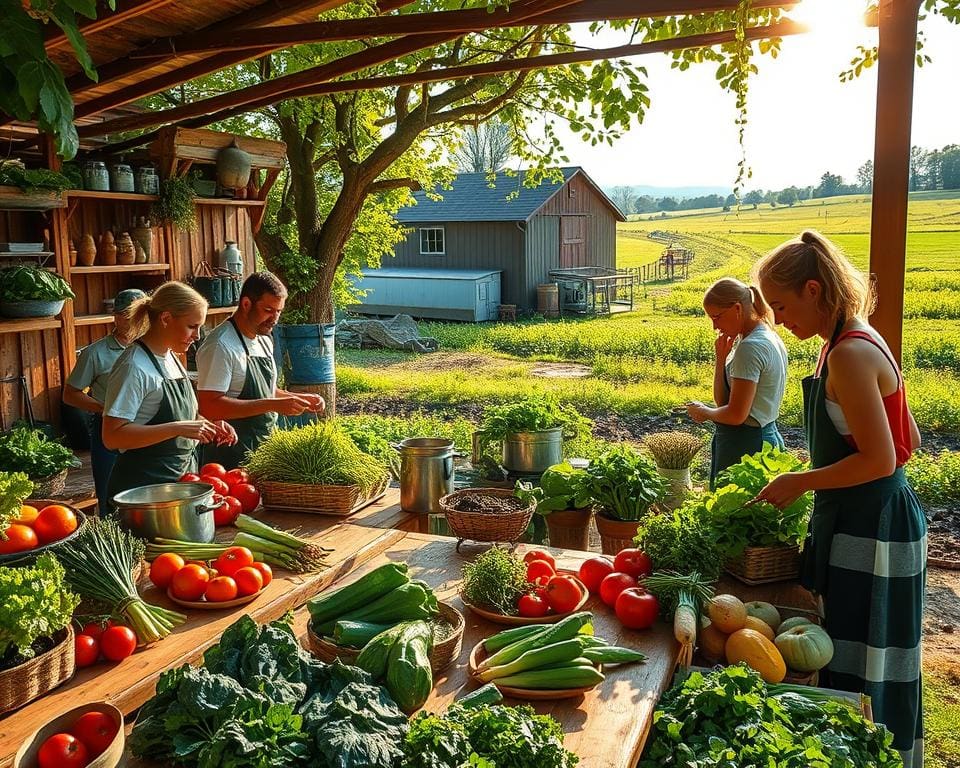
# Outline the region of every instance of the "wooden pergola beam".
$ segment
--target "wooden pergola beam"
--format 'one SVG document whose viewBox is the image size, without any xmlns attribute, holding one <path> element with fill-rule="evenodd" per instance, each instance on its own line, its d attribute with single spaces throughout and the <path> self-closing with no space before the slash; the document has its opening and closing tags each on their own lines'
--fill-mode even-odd
<svg viewBox="0 0 960 768">
<path fill-rule="evenodd" d="M 490 14 L 484 7 L 463 10 L 409 14 L 351 19 L 341 19 L 272 27 L 264 29 L 238 31 L 228 38 L 203 32 L 179 38 L 174 45 L 178 54 L 250 49 L 274 50 L 295 45 L 432 32 L 472 32 L 492 27 Z M 564 24 L 619 19 L 716 12 L 735 9 L 738 3 L 733 0 L 609 0 L 583 0 L 575 5 L 555 9 L 542 15 L 537 22 L 543 24 Z M 752 7 L 759 8 L 785 7 L 793 4 L 782 0 L 761 0 Z M 518 20 L 507 18 L 497 21 L 496 26 L 506 28 L 519 25 Z M 130 54 L 135 58 L 145 58 L 159 54 L 147 52 Z"/>
<path fill-rule="evenodd" d="M 81 138 L 140 129 L 164 123 L 178 122 L 255 101 L 259 104 L 267 104 L 284 99 L 287 92 L 365 69 L 456 38 L 457 32 L 410 35 L 350 54 L 334 61 L 231 92 L 159 112 L 149 113 L 116 119 L 77 129 Z M 565 4 L 571 4 L 579 0 L 525 0 L 511 4 L 509 10 L 501 7 L 488 15 L 493 23 L 499 15 L 508 14 L 520 20 L 530 20 L 546 10 Z"/>
<path fill-rule="evenodd" d="M 729 43 L 735 40 L 735 29 L 705 34 L 601 49 L 538 56 L 531 58 L 446 68 L 393 76 L 356 79 L 308 85 L 287 94 L 284 98 L 298 98 L 333 93 L 436 82 L 453 79 L 532 70 L 602 59 L 617 58 Z M 786 36 L 807 32 L 806 26 L 790 21 L 784 21 L 773 25 L 748 29 L 746 35 L 749 40 Z M 186 122 L 185 127 L 200 127 L 272 103 L 269 99 L 234 107 Z M 125 151 L 150 142 L 158 135 L 158 131 L 108 146 L 106 150 L 112 152 Z"/>
<path fill-rule="evenodd" d="M 905 267 L 913 93 L 918 17 L 921 0 L 881 0 L 879 7 L 879 25 L 877 98 L 871 216 L 870 253 L 870 272 L 876 277 L 877 303 L 871 322 L 884 337 L 897 360 L 901 360 L 905 279 Z"/>
<path fill-rule="evenodd" d="M 116 11 L 106 14 L 99 18 L 86 20 L 79 24 L 79 30 L 84 38 L 88 39 L 93 35 L 97 34 L 137 17 L 172 3 L 177 0 L 118 0 Z M 45 39 L 44 46 L 48 53 L 52 51 L 70 45 L 69 40 L 58 27 Z"/>
</svg>

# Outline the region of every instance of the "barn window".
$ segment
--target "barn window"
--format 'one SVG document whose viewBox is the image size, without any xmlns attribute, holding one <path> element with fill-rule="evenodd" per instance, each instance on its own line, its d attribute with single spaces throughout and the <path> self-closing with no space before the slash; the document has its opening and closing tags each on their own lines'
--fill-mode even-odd
<svg viewBox="0 0 960 768">
<path fill-rule="evenodd" d="M 444 230 L 441 226 L 432 228 L 420 228 L 420 254 L 441 255 L 445 254 Z"/>
</svg>

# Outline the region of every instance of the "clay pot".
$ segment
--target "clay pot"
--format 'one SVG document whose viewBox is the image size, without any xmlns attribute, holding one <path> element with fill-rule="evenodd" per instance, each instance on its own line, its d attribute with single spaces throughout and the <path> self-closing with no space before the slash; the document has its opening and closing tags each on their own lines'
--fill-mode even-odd
<svg viewBox="0 0 960 768">
<path fill-rule="evenodd" d="M 77 266 L 78 256 L 78 250 L 74 241 L 71 240 L 69 250 L 69 262 L 71 267 Z"/>
<path fill-rule="evenodd" d="M 216 160 L 217 176 L 218 181 L 222 187 L 229 189 L 245 188 L 249 181 L 252 168 L 252 160 L 250 155 L 238 147 L 235 138 L 231 145 L 222 149 L 218 152 Z"/>
<path fill-rule="evenodd" d="M 108 230 L 101 236 L 100 245 L 98 252 L 100 256 L 100 261 L 103 266 L 115 266 L 117 263 L 117 248 L 114 237 L 112 232 Z"/>
<path fill-rule="evenodd" d="M 135 263 L 136 259 L 134 244 L 128 232 L 123 232 L 118 237 L 116 241 L 116 251 L 117 263 L 121 265 L 131 265 Z"/>
<path fill-rule="evenodd" d="M 137 263 L 150 263 L 152 252 L 152 228 L 142 223 L 138 226 L 133 228 L 130 233 L 135 243 L 139 245 L 144 254 L 143 261 L 138 259 Z"/>
<path fill-rule="evenodd" d="M 82 237 L 77 253 L 78 264 L 85 267 L 94 266 L 97 255 L 97 248 L 95 240 L 91 234 L 87 234 Z"/>
<path fill-rule="evenodd" d="M 138 240 L 134 240 L 133 243 L 135 255 L 135 264 L 143 264 L 147 263 L 147 257 L 145 252 L 142 246 Z"/>
</svg>

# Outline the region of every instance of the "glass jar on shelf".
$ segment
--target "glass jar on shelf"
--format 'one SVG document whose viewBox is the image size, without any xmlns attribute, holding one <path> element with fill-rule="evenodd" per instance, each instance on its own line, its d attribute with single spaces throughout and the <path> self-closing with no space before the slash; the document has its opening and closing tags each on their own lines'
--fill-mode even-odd
<svg viewBox="0 0 960 768">
<path fill-rule="evenodd" d="M 137 169 L 135 179 L 135 184 L 136 192 L 151 195 L 157 195 L 159 192 L 159 178 L 155 168 L 151 166 L 142 166 Z"/>
<path fill-rule="evenodd" d="M 130 165 L 123 163 L 116 163 L 110 167 L 110 187 L 112 191 L 116 192 L 133 193 L 135 188 L 133 171 Z"/>
<path fill-rule="evenodd" d="M 83 173 L 83 181 L 85 189 L 96 191 L 110 191 L 110 178 L 105 163 L 102 161 L 92 160 L 85 163 Z"/>
</svg>

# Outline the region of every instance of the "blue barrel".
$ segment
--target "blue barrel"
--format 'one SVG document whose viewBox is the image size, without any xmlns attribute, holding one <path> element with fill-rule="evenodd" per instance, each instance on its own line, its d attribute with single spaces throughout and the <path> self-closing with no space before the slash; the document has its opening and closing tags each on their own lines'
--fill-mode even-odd
<svg viewBox="0 0 960 768">
<path fill-rule="evenodd" d="M 274 329 L 275 355 L 278 366 L 283 370 L 286 384 L 310 385 L 335 383 L 335 334 L 336 324 L 277 325 Z"/>
</svg>

